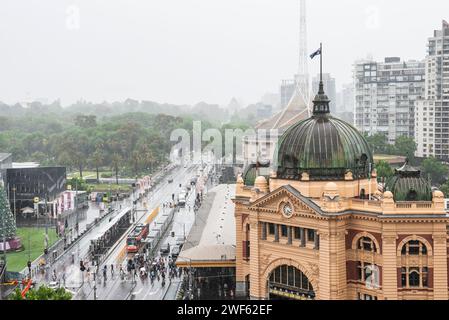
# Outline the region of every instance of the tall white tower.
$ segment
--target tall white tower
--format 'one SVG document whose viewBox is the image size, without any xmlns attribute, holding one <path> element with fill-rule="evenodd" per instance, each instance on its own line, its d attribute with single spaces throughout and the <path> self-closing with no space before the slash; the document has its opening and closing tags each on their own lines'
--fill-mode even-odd
<svg viewBox="0 0 449 320">
<path fill-rule="evenodd" d="M 298 92 L 302 97 L 306 101 L 310 101 L 310 82 L 308 66 L 309 61 L 309 57 L 307 43 L 307 31 L 306 8 L 306 0 L 300 0 L 300 13 L 299 52 L 299 64 L 297 84 L 297 88 Z"/>
<path fill-rule="evenodd" d="M 300 121 L 309 118 L 312 114 L 312 97 L 310 85 L 309 71 L 308 70 L 309 58 L 307 44 L 306 0 L 299 0 L 300 8 L 299 49 L 299 66 L 298 73 L 295 77 L 293 84 L 289 84 L 288 92 L 285 99 L 290 99 L 288 103 L 283 103 L 284 108 L 270 118 L 258 123 L 255 128 L 259 135 L 245 137 L 243 143 L 243 156 L 245 165 L 251 163 L 255 163 L 261 160 L 270 160 L 274 167 L 277 165 L 274 162 L 274 155 L 279 137 L 291 126 Z"/>
<path fill-rule="evenodd" d="M 299 66 L 298 73 L 295 77 L 295 87 L 294 92 L 286 108 L 282 112 L 275 123 L 274 128 L 279 129 L 279 128 L 288 127 L 300 120 L 310 117 L 312 113 L 311 104 L 312 106 L 312 97 L 310 85 L 310 80 L 308 68 L 309 58 L 307 44 L 307 30 L 306 7 L 306 0 L 300 0 L 300 15 L 299 50 Z"/>
</svg>

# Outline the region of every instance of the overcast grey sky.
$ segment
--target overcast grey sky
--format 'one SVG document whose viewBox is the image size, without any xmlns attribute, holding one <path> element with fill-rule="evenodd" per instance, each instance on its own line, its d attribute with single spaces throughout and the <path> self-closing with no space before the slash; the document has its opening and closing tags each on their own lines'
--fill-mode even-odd
<svg viewBox="0 0 449 320">
<path fill-rule="evenodd" d="M 128 98 L 141 99 L 180 104 L 194 104 L 201 101 L 226 105 L 234 95 L 247 103 L 255 103 L 265 92 L 277 92 L 282 78 L 291 78 L 298 68 L 299 0 L 29 0 L 2 0 L 0 7 L 0 100 L 9 103 L 38 98 L 61 99 L 64 106 L 81 98 L 95 102 L 121 100 Z M 399 56 L 409 59 L 421 59 L 425 57 L 427 38 L 432 35 L 434 29 L 441 28 L 441 19 L 449 20 L 449 0 L 312 0 L 308 4 L 309 53 L 317 49 L 321 40 L 324 44 L 324 69 L 336 77 L 338 87 L 351 80 L 352 64 L 356 58 L 364 58 L 369 54 L 378 59 L 387 56 Z M 316 73 L 318 60 L 311 62 L 311 74 Z"/>
</svg>

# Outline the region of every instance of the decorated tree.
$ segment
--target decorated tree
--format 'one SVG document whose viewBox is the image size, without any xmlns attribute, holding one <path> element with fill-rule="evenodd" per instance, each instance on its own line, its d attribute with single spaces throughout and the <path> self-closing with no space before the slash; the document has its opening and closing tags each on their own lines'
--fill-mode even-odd
<svg viewBox="0 0 449 320">
<path fill-rule="evenodd" d="M 0 239 L 3 240 L 3 238 L 6 234 L 6 239 L 13 239 L 16 235 L 16 228 L 15 221 L 12 211 L 11 213 L 9 202 L 4 188 L 0 184 Z"/>
</svg>

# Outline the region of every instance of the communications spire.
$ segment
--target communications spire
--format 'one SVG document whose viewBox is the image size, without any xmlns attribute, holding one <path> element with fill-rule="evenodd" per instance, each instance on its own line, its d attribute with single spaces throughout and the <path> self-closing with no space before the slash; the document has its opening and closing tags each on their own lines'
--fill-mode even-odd
<svg viewBox="0 0 449 320">
<path fill-rule="evenodd" d="M 299 63 L 297 85 L 297 89 L 298 93 L 305 102 L 309 105 L 311 95 L 310 93 L 310 89 L 309 70 L 308 66 L 309 62 L 308 55 L 307 30 L 307 21 L 306 0 L 300 0 L 300 19 L 299 56 Z"/>
</svg>

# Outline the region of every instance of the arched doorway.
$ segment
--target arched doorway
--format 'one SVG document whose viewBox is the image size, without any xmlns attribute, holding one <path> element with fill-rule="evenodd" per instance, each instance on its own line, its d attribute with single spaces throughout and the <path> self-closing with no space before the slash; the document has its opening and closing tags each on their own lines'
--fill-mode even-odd
<svg viewBox="0 0 449 320">
<path fill-rule="evenodd" d="M 272 300 L 311 300 L 315 299 L 315 293 L 312 284 L 304 273 L 293 266 L 285 265 L 281 265 L 271 272 L 268 278 L 268 298 Z"/>
</svg>

